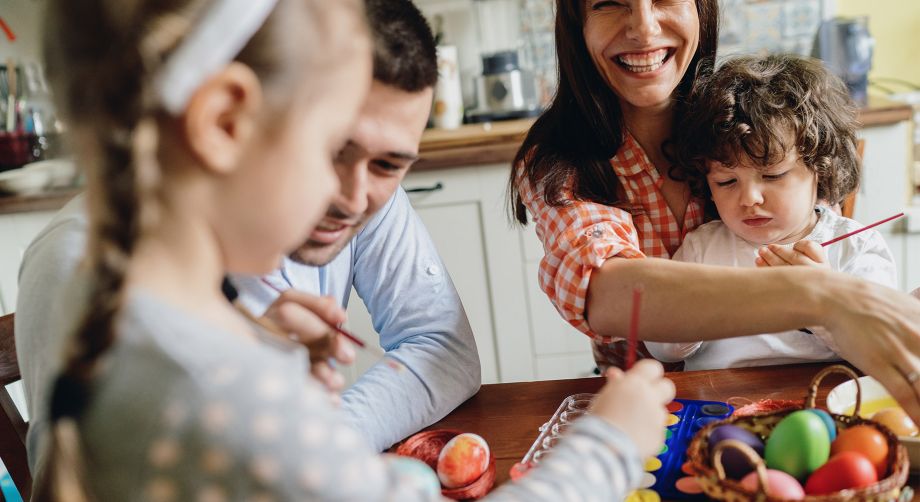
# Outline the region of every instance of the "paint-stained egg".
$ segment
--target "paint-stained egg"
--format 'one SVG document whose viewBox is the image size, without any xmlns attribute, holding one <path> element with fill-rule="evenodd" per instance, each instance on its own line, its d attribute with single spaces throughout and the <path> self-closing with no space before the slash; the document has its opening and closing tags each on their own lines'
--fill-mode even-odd
<svg viewBox="0 0 920 502">
<path fill-rule="evenodd" d="M 442 485 L 447 488 L 456 488 L 468 485 L 480 477 L 488 469 L 490 453 L 488 444 L 482 437 L 471 433 L 464 433 L 456 436 L 446 443 L 439 455 L 437 465 L 437 474 Z"/>
</svg>

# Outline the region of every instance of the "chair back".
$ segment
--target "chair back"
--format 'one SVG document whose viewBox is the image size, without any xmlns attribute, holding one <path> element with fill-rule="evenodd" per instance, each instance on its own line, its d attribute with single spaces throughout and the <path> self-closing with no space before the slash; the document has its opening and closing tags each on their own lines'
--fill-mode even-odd
<svg viewBox="0 0 920 502">
<path fill-rule="evenodd" d="M 855 210 L 855 204 L 858 188 L 846 196 L 840 204 L 841 214 L 845 217 L 852 218 Z M 857 154 L 858 160 L 861 164 L 864 156 L 865 144 L 865 139 L 859 139 L 857 145 Z"/>
<path fill-rule="evenodd" d="M 16 355 L 16 350 L 14 334 L 14 313 L 0 317 L 0 407 L 4 411 L 0 416 L 0 457 L 5 465 L 24 500 L 28 500 L 31 493 L 32 481 L 29 469 L 25 443 L 26 434 L 28 426 L 17 409 L 5 385 L 18 381 L 21 377 Z"/>
</svg>

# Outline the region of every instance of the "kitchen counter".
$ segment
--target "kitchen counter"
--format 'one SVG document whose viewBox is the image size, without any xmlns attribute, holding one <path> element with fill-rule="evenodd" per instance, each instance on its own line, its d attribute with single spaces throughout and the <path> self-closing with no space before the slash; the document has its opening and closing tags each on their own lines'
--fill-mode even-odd
<svg viewBox="0 0 920 502">
<path fill-rule="evenodd" d="M 423 135 L 420 147 L 420 159 L 413 168 L 414 171 L 495 163 L 510 163 L 516 153 L 534 120 L 532 119 L 480 124 L 469 124 L 453 130 L 428 129 Z M 859 121 L 864 128 L 895 123 L 911 119 L 912 108 L 906 104 L 872 96 L 867 106 L 859 111 Z"/>
<path fill-rule="evenodd" d="M 511 162 L 533 122 L 533 118 L 511 121 L 465 125 L 453 130 L 429 129 L 424 132 L 420 146 L 420 160 L 412 167 L 413 171 L 418 171 Z M 0 196 L 0 214 L 16 213 L 59 209 L 79 191 L 77 188 L 28 196 Z M 887 100 L 883 98 L 870 97 L 869 105 L 860 110 L 859 117 L 864 128 L 911 120 L 912 108 L 906 104 Z"/>
</svg>

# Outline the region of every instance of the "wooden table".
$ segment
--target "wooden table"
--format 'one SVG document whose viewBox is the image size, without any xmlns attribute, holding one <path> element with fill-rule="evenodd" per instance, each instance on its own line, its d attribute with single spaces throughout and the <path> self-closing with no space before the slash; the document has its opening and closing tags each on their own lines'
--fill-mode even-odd
<svg viewBox="0 0 920 502">
<path fill-rule="evenodd" d="M 604 384 L 600 377 L 579 379 L 503 384 L 484 385 L 477 394 L 431 428 L 451 428 L 479 434 L 486 439 L 496 457 L 496 486 L 509 480 L 509 469 L 524 456 L 538 434 L 538 428 L 551 417 L 563 399 L 571 394 L 596 391 Z M 825 364 L 809 364 L 735 369 L 671 373 L 667 375 L 675 382 L 678 398 L 725 401 L 737 405 L 762 399 L 802 399 L 812 378 Z M 843 376 L 832 375 L 826 378 L 818 394 L 818 404 L 822 406 L 829 390 L 847 378 Z M 915 475 L 908 480 L 911 486 L 920 486 L 920 478 Z M 920 494 L 913 501 L 920 502 Z"/>
</svg>

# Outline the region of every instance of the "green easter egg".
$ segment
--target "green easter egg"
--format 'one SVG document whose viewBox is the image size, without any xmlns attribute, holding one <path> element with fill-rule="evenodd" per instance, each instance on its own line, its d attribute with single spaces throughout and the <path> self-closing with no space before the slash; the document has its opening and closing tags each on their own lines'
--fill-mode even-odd
<svg viewBox="0 0 920 502">
<path fill-rule="evenodd" d="M 767 440 L 765 448 L 765 460 L 768 467 L 786 472 L 796 478 L 802 480 L 828 460 L 830 452 L 830 441 L 827 428 L 822 419 L 814 413 L 804 410 L 800 410 L 790 414 L 780 421 L 774 429 Z"/>
</svg>

